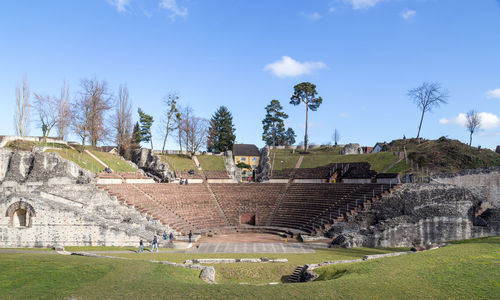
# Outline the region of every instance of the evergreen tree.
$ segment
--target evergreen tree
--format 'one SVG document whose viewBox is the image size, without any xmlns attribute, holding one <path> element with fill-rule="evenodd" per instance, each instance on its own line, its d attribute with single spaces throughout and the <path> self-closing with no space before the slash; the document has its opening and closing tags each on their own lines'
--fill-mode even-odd
<svg viewBox="0 0 500 300">
<path fill-rule="evenodd" d="M 232 149 L 236 137 L 234 132 L 235 130 L 232 119 L 232 115 L 229 110 L 225 106 L 221 106 L 215 113 L 212 117 L 210 121 L 210 126 L 208 134 L 207 145 L 207 150 L 210 152 L 214 151 L 217 152 L 223 152 Z"/>
<path fill-rule="evenodd" d="M 277 146 L 284 145 L 285 141 L 285 134 L 284 119 L 288 118 L 287 114 L 283 112 L 283 108 L 278 100 L 271 100 L 270 104 L 265 107 L 266 113 L 265 118 L 262 120 L 263 128 L 262 140 L 265 141 L 266 145 L 270 145 Z"/>
<path fill-rule="evenodd" d="M 312 84 L 308 82 L 304 82 L 294 86 L 294 93 L 291 97 L 290 104 L 295 105 L 299 105 L 300 103 L 304 103 L 306 108 L 305 134 L 304 139 L 304 148 L 306 152 L 308 148 L 308 115 L 309 109 L 316 111 L 322 103 L 322 98 L 317 96 L 316 85 Z"/>
<path fill-rule="evenodd" d="M 284 134 L 284 145 L 293 145 L 295 143 L 295 139 L 296 135 L 293 129 L 292 128 L 288 128 Z"/>
<path fill-rule="evenodd" d="M 138 111 L 139 115 L 140 131 L 141 142 L 150 142 L 151 144 L 151 148 L 153 151 L 153 143 L 151 129 L 153 122 L 154 121 L 152 116 L 145 113 L 139 108 Z"/>
<path fill-rule="evenodd" d="M 133 128 L 132 138 L 131 143 L 131 148 L 132 150 L 139 149 L 140 147 L 140 143 L 142 139 L 140 131 L 140 127 L 139 122 L 136 122 L 136 123 Z"/>
</svg>

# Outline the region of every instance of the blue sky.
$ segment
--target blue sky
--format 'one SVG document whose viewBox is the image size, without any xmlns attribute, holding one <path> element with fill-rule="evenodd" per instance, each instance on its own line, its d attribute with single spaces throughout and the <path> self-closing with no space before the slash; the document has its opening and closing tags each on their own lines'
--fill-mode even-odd
<svg viewBox="0 0 500 300">
<path fill-rule="evenodd" d="M 473 108 L 482 114 L 483 128 L 473 139 L 473 144 L 492 148 L 500 143 L 500 0 L 377 0 L 299 1 L 285 0 L 264 1 L 222 0 L 143 0 L 29 1 L 3 1 L 0 7 L 0 102 L 3 108 L 0 112 L 0 134 L 14 134 L 13 123 L 15 88 L 26 74 L 32 92 L 58 96 L 63 79 L 69 83 L 72 97 L 76 97 L 81 79 L 92 77 L 107 80 L 116 95 L 120 83 L 127 83 L 135 112 L 139 106 L 158 120 L 161 114 L 161 99 L 171 91 L 179 92 L 182 104 L 189 104 L 199 116 L 209 118 L 219 106 L 226 105 L 233 114 L 238 142 L 251 143 L 263 146 L 261 138 L 264 107 L 273 99 L 279 99 L 290 117 L 285 123 L 297 132 L 297 141 L 303 140 L 305 113 L 304 106 L 293 106 L 288 103 L 295 84 L 305 81 L 315 83 L 323 102 L 317 112 L 310 113 L 309 141 L 316 144 L 329 142 L 334 128 L 340 129 L 341 143 L 356 142 L 366 146 L 398 138 L 416 136 L 420 113 L 406 95 L 407 91 L 426 81 L 438 81 L 450 92 L 449 103 L 425 116 L 421 136 L 432 139 L 446 136 L 468 142 L 468 134 L 463 126 L 463 114 Z M 155 128 L 155 145 L 160 145 L 161 138 Z M 167 148 L 178 149 L 172 138 Z M 31 134 L 40 134 L 34 122 Z"/>
</svg>

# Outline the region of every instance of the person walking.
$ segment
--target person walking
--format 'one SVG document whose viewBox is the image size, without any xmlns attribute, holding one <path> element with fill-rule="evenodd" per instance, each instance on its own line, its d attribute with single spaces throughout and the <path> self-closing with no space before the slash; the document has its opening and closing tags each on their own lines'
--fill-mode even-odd
<svg viewBox="0 0 500 300">
<path fill-rule="evenodd" d="M 156 248 L 156 252 L 158 252 L 158 243 L 156 235 L 155 234 L 153 240 L 152 245 L 151 252 L 154 252 L 155 247 Z"/>
<path fill-rule="evenodd" d="M 190 230 L 188 235 L 189 241 L 190 244 L 192 240 L 192 231 Z"/>
<path fill-rule="evenodd" d="M 143 248 L 143 241 L 141 238 L 139 247 L 138 252 L 139 253 L 143 253 L 144 249 Z"/>
<path fill-rule="evenodd" d="M 170 233 L 170 237 L 169 235 L 170 239 L 170 242 L 173 243 L 174 237 L 173 233 L 171 231 Z"/>
</svg>

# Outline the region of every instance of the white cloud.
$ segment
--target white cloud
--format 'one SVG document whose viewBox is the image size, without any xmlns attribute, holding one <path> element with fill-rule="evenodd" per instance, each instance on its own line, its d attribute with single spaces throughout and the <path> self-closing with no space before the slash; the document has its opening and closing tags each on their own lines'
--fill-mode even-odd
<svg viewBox="0 0 500 300">
<path fill-rule="evenodd" d="M 300 16 L 301 15 L 305 18 L 314 21 L 321 19 L 322 17 L 318 12 L 308 13 L 300 12 Z"/>
<path fill-rule="evenodd" d="M 264 67 L 263 71 L 268 71 L 275 75 L 279 77 L 291 77 L 298 76 L 306 74 L 310 74 L 317 70 L 325 68 L 327 66 L 322 62 L 304 62 L 302 63 L 295 60 L 288 56 L 283 56 L 280 60 L 269 64 Z"/>
<path fill-rule="evenodd" d="M 486 93 L 486 97 L 489 98 L 495 98 L 500 99 L 500 88 L 492 90 L 491 90 Z"/>
<path fill-rule="evenodd" d="M 357 10 L 360 9 L 365 9 L 373 7 L 382 0 L 345 0 L 343 1 L 351 5 L 353 9 Z"/>
<path fill-rule="evenodd" d="M 481 112 L 479 113 L 478 113 L 481 120 L 481 125 L 480 127 L 484 129 L 490 129 L 500 127 L 500 117 L 494 114 L 485 112 Z M 466 125 L 466 114 L 464 113 L 460 113 L 457 117 L 449 119 L 445 118 L 440 119 L 439 122 L 441 124 L 453 124 L 465 127 Z"/>
<path fill-rule="evenodd" d="M 330 7 L 329 10 L 330 13 L 332 13 L 336 12 L 336 8 L 334 7 Z"/>
<path fill-rule="evenodd" d="M 126 6 L 128 6 L 130 2 L 130 0 L 108 0 L 108 3 L 116 7 L 116 9 L 120 12 L 125 12 L 126 10 Z"/>
<path fill-rule="evenodd" d="M 345 112 L 342 112 L 342 114 L 341 112 L 339 116 L 342 118 L 348 118 L 349 116 L 349 114 Z"/>
<path fill-rule="evenodd" d="M 401 17 L 406 20 L 412 19 L 412 18 L 416 16 L 416 11 L 414 10 L 407 10 L 401 13 Z"/>
<path fill-rule="evenodd" d="M 179 7 L 176 0 L 161 0 L 160 3 L 160 7 L 169 11 L 170 13 L 170 17 L 173 19 L 178 16 L 181 17 L 186 17 L 188 14 L 188 9 L 185 7 Z"/>
</svg>

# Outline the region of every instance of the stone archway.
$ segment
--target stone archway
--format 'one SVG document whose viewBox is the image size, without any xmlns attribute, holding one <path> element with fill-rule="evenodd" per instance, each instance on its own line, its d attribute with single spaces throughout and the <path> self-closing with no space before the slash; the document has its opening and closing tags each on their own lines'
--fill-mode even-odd
<svg viewBox="0 0 500 300">
<path fill-rule="evenodd" d="M 28 203 L 24 201 L 18 201 L 11 204 L 8 208 L 5 216 L 9 218 L 8 228 L 16 227 L 21 228 L 28 227 L 28 228 L 32 226 L 32 217 L 36 217 L 35 211 L 32 206 Z"/>
</svg>

